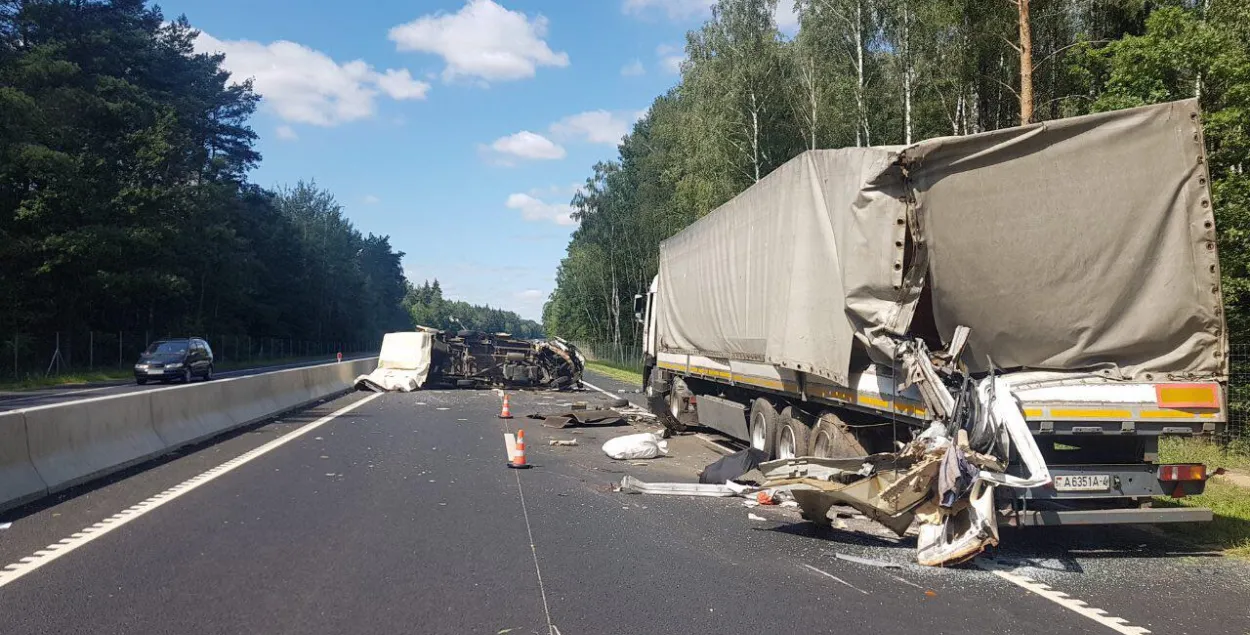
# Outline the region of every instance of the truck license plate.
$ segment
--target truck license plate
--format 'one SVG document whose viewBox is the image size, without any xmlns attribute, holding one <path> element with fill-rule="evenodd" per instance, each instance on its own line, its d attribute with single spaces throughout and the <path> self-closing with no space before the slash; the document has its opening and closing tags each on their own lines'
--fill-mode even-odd
<svg viewBox="0 0 1250 635">
<path fill-rule="evenodd" d="M 1110 475 L 1054 475 L 1054 482 L 1057 491 L 1105 491 L 1110 489 L 1111 482 Z"/>
</svg>

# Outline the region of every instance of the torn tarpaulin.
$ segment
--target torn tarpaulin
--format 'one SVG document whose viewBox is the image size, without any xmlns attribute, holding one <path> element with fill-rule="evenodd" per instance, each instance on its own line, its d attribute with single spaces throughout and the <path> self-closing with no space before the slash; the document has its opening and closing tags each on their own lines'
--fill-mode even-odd
<svg viewBox="0 0 1250 635">
<path fill-rule="evenodd" d="M 609 427 L 625 425 L 625 419 L 615 411 L 584 411 L 570 412 L 559 414 L 544 414 L 538 413 L 527 415 L 528 419 L 543 421 L 544 427 L 561 429 L 565 428 L 592 425 L 604 427 Z"/>
<path fill-rule="evenodd" d="M 763 451 L 753 448 L 749 448 L 723 457 L 705 467 L 699 474 L 699 483 L 719 484 L 735 480 L 759 466 L 768 457 Z"/>
</svg>

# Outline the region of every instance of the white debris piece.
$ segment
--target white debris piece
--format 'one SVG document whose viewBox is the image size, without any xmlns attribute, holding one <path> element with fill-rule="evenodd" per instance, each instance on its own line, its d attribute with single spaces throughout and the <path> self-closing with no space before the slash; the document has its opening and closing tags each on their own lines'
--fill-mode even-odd
<svg viewBox="0 0 1250 635">
<path fill-rule="evenodd" d="M 605 454 L 614 459 L 620 460 L 651 459 L 668 455 L 668 442 L 660 437 L 658 433 L 642 433 L 612 438 L 601 446 Z"/>
</svg>

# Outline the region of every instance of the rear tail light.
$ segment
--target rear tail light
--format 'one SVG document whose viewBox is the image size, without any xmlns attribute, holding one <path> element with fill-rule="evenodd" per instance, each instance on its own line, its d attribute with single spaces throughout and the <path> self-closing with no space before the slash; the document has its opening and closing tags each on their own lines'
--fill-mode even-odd
<svg viewBox="0 0 1250 635">
<path fill-rule="evenodd" d="M 1181 464 L 1177 465 L 1165 465 L 1159 466 L 1157 474 L 1160 481 L 1168 482 L 1191 481 L 1202 481 L 1206 480 L 1207 474 L 1205 466 L 1201 464 Z"/>
</svg>

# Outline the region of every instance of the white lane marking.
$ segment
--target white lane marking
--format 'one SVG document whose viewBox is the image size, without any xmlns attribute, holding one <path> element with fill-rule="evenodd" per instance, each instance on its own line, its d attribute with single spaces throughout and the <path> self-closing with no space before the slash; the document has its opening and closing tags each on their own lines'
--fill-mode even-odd
<svg viewBox="0 0 1250 635">
<path fill-rule="evenodd" d="M 1071 597 L 1064 593 L 1053 589 L 1048 585 L 1035 581 L 1028 577 L 1013 573 L 992 562 L 978 559 L 974 561 L 976 565 L 1022 588 L 1103 625 L 1119 633 L 1126 635 L 1141 635 L 1152 633 L 1148 629 L 1130 625 L 1125 619 L 1108 615 L 1105 610 L 1088 606 L 1085 602 Z"/>
<path fill-rule="evenodd" d="M 45 548 L 0 570 L 0 588 L 5 586 L 148 513 L 286 444 L 383 395 L 383 393 L 376 393 L 243 454 L 129 508 Z"/>
<path fill-rule="evenodd" d="M 558 635 L 559 633 L 552 621 L 538 558 L 534 539 L 520 477 L 520 470 L 515 470 L 514 475 L 516 479 L 517 486 L 533 560 L 548 628 L 548 635 Z"/>
<path fill-rule="evenodd" d="M 869 592 L 859 588 L 834 575 L 807 564 L 803 564 L 802 566 L 819 574 L 834 580 L 846 586 L 856 590 L 868 596 Z"/>
<path fill-rule="evenodd" d="M 616 398 L 620 398 L 618 395 L 598 387 L 588 382 L 583 379 L 581 383 L 586 386 L 615 399 Z"/>
</svg>

